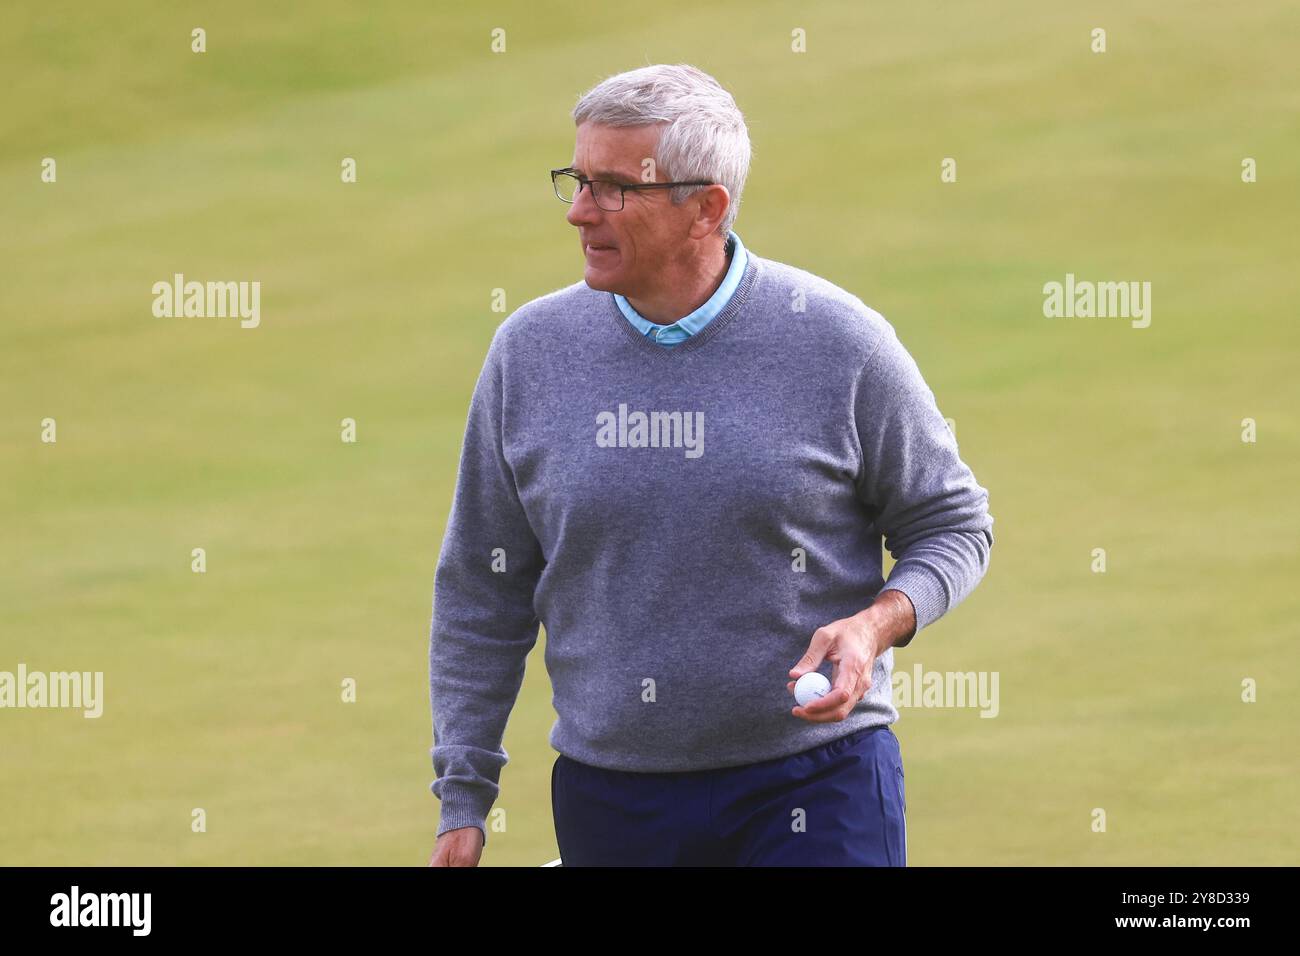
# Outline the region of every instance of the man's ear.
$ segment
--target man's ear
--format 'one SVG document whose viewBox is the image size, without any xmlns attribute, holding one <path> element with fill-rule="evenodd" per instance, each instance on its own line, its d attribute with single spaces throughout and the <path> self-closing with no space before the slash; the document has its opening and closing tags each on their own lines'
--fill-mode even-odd
<svg viewBox="0 0 1300 956">
<path fill-rule="evenodd" d="M 692 224 L 691 234 L 693 238 L 701 239 L 716 232 L 730 205 L 730 196 L 725 186 L 715 185 L 699 190 L 692 198 L 698 200 L 696 220 Z"/>
</svg>

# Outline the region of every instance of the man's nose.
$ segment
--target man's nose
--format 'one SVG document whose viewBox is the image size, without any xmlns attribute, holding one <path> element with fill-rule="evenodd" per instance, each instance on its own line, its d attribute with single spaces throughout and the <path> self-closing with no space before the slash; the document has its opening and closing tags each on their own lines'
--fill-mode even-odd
<svg viewBox="0 0 1300 956">
<path fill-rule="evenodd" d="M 573 226 L 596 223 L 604 213 L 593 199 L 591 186 L 581 186 L 578 191 L 566 215 L 566 219 Z"/>
</svg>

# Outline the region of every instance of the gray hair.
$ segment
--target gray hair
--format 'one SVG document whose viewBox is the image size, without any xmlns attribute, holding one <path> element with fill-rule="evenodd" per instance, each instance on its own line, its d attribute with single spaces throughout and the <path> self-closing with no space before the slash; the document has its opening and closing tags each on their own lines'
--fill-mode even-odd
<svg viewBox="0 0 1300 956">
<path fill-rule="evenodd" d="M 580 97 L 572 113 L 576 125 L 588 122 L 615 127 L 635 127 L 668 123 L 661 133 L 652 159 L 669 181 L 706 180 L 726 186 L 731 201 L 717 232 L 725 238 L 736 219 L 752 153 L 745 120 L 733 97 L 714 78 L 690 64 L 658 65 L 643 67 L 609 77 Z M 692 186 L 669 189 L 671 202 L 677 204 L 704 187 Z"/>
</svg>

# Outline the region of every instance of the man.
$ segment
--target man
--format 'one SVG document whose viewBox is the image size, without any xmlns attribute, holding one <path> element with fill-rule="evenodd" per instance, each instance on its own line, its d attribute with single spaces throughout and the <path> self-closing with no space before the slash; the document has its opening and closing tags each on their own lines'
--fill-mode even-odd
<svg viewBox="0 0 1300 956">
<path fill-rule="evenodd" d="M 453 505 L 436 573 L 429 667 L 441 818 L 431 865 L 477 865 L 504 762 L 503 735 L 540 622 L 547 628 L 545 661 L 554 691 L 552 804 L 563 865 L 906 865 L 905 793 L 891 689 L 892 653 L 970 594 L 987 569 L 993 538 L 986 491 L 975 482 L 919 370 L 887 321 L 851 294 L 814 275 L 748 251 L 733 230 L 751 154 L 744 120 L 733 99 L 712 77 L 692 67 L 658 65 L 610 77 L 583 96 L 573 111 L 577 136 L 572 163 L 551 175 L 586 258 L 584 280 L 523 305 L 496 330 L 471 402 Z M 791 700 L 796 678 L 830 664 L 832 689 L 805 707 Z M 882 538 L 896 560 L 886 587 L 882 572 Z"/>
</svg>

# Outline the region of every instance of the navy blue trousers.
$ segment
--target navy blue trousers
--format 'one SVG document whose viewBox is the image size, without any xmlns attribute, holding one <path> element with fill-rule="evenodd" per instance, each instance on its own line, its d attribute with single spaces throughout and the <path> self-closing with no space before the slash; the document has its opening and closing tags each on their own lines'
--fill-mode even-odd
<svg viewBox="0 0 1300 956">
<path fill-rule="evenodd" d="M 552 805 L 559 851 L 564 866 L 906 866 L 905 792 L 900 743 L 888 725 L 861 730 L 815 748 L 786 757 L 735 767 L 703 771 L 644 773 L 599 769 L 559 754 L 552 771 Z"/>
</svg>

